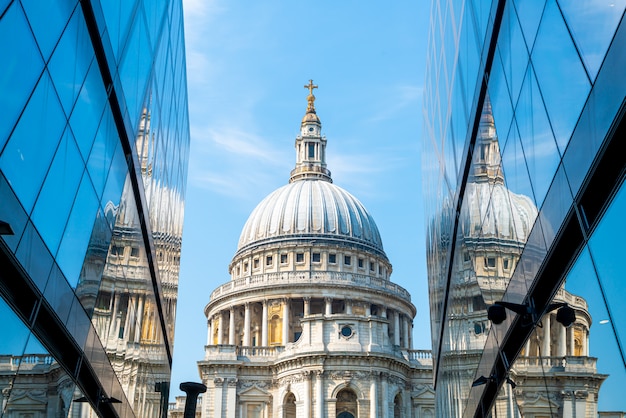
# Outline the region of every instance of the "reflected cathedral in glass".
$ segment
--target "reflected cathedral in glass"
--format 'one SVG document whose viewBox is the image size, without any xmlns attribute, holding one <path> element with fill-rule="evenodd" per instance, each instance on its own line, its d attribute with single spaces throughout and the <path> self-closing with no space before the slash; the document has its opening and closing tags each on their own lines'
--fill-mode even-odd
<svg viewBox="0 0 626 418">
<path fill-rule="evenodd" d="M 0 345 L 0 416 L 13 417 L 119 416 L 166 417 L 171 369 L 189 141 L 182 2 L 174 0 L 111 2 L 107 1 L 0 1 L 0 52 L 4 60 L 0 75 L 0 265 L 0 317 L 4 327 Z"/>
<path fill-rule="evenodd" d="M 621 279 L 624 223 L 624 176 L 626 160 L 618 144 L 623 136 L 626 83 L 621 73 L 626 63 L 626 25 L 623 19 L 626 2 L 504 1 L 455 0 L 447 2 L 433 1 L 425 87 L 424 177 L 428 267 L 437 417 L 565 417 L 582 416 L 623 417 L 626 406 L 622 393 L 626 383 L 625 316 L 620 311 L 626 287 Z"/>
</svg>

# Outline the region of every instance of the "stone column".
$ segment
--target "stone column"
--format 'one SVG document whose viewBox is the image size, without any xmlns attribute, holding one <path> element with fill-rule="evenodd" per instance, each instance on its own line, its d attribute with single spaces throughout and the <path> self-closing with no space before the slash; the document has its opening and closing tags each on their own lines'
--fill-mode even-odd
<svg viewBox="0 0 626 418">
<path fill-rule="evenodd" d="M 325 299 L 324 297 L 325 303 L 325 314 L 326 316 L 330 316 L 332 313 L 332 298 L 328 297 L 326 297 Z"/>
<path fill-rule="evenodd" d="M 289 299 L 284 299 L 283 303 L 283 327 L 282 338 L 283 346 L 287 346 L 286 345 L 289 341 L 289 320 L 290 316 L 289 305 Z"/>
<path fill-rule="evenodd" d="M 384 346 L 388 344 L 389 344 L 389 325 L 387 321 L 385 321 L 382 326 L 383 332 L 383 334 L 380 343 Z M 387 319 L 387 308 L 383 307 L 381 307 L 381 316 L 383 319 Z"/>
<path fill-rule="evenodd" d="M 370 393 L 370 418 L 378 418 L 378 412 L 377 391 L 378 393 L 377 382 L 378 376 L 374 373 L 371 374 Z"/>
<path fill-rule="evenodd" d="M 268 346 L 268 311 L 267 300 L 263 300 L 262 305 L 262 330 L 261 345 L 265 347 L 266 346 Z"/>
<path fill-rule="evenodd" d="M 229 327 L 229 343 L 230 345 L 234 345 L 236 344 L 235 339 L 235 308 L 231 306 L 230 310 Z"/>
<path fill-rule="evenodd" d="M 221 311 L 216 318 L 218 322 L 217 325 L 217 331 L 218 333 L 217 338 L 217 344 L 219 345 L 223 344 L 224 324 L 224 313 L 225 312 Z"/>
<path fill-rule="evenodd" d="M 304 310 L 303 314 L 305 317 L 309 315 L 310 315 L 310 302 L 311 298 L 309 297 L 305 297 L 303 298 L 304 306 Z"/>
<path fill-rule="evenodd" d="M 141 338 L 141 330 L 142 326 L 144 301 L 144 296 L 142 295 L 143 296 L 139 296 L 139 302 L 137 312 L 137 317 L 138 325 L 135 330 L 135 334 L 134 339 L 135 342 L 139 342 Z"/>
<path fill-rule="evenodd" d="M 248 348 L 251 344 L 251 338 L 250 334 L 251 328 L 250 324 L 251 320 L 250 315 L 250 303 L 246 302 L 244 306 L 244 325 L 243 346 Z"/>
<path fill-rule="evenodd" d="M 400 319 L 399 314 L 396 310 L 392 312 L 394 324 L 394 345 L 399 346 L 400 346 L 400 336 L 401 332 L 400 325 Z"/>
<path fill-rule="evenodd" d="M 346 314 L 350 315 L 351 313 L 352 315 L 352 301 L 350 300 L 345 300 Z"/>
<path fill-rule="evenodd" d="M 213 345 L 213 317 L 211 317 L 207 322 L 207 340 L 206 345 Z"/>
<path fill-rule="evenodd" d="M 541 349 L 541 357 L 546 358 L 551 356 L 550 344 L 551 342 L 551 315 L 549 314 L 545 316 L 543 323 L 543 337 Z"/>
<path fill-rule="evenodd" d="M 224 378 L 214 378 L 214 396 L 215 394 L 214 403 L 214 410 L 213 417 L 221 417 L 223 408 L 223 390 Z"/>
<path fill-rule="evenodd" d="M 575 354 L 575 347 L 574 328 L 570 327 L 565 329 L 568 335 L 569 342 L 569 346 L 567 351 L 567 355 L 572 356 L 576 355 Z"/>
<path fill-rule="evenodd" d="M 382 382 L 381 387 L 382 394 L 381 392 L 381 407 L 380 416 L 383 418 L 389 418 L 389 403 L 388 376 L 387 372 L 381 375 Z"/>
<path fill-rule="evenodd" d="M 311 374 L 308 370 L 303 373 L 304 382 L 304 386 L 303 409 L 303 416 L 307 418 L 311 417 Z"/>
<path fill-rule="evenodd" d="M 365 316 L 367 317 L 371 316 L 371 304 L 366 303 L 365 308 Z"/>
<path fill-rule="evenodd" d="M 324 403 L 323 380 L 323 370 L 316 370 L 316 382 L 315 405 L 315 418 L 325 418 L 324 411 Z"/>
<path fill-rule="evenodd" d="M 532 333 L 531 335 L 527 340 L 525 344 L 524 354 L 526 357 L 530 357 L 530 349 L 531 339 L 533 338 Z"/>
<path fill-rule="evenodd" d="M 409 318 L 405 316 L 403 321 L 404 327 L 403 325 L 404 339 L 404 348 L 410 349 L 409 336 L 409 328 L 410 324 L 408 319 Z"/>
<path fill-rule="evenodd" d="M 584 329 L 582 335 L 583 341 L 581 342 L 582 346 L 582 352 L 583 356 L 588 356 L 589 350 L 589 333 L 588 329 Z"/>
<path fill-rule="evenodd" d="M 557 351 L 556 355 L 559 357 L 565 357 L 566 355 L 566 346 L 567 342 L 566 335 L 566 329 L 562 324 L 558 323 L 557 324 L 558 336 L 557 347 Z"/>
<path fill-rule="evenodd" d="M 236 396 L 237 382 L 237 378 L 229 378 L 227 384 L 228 385 L 227 390 L 227 399 L 226 418 L 235 418 L 236 414 Z"/>
</svg>

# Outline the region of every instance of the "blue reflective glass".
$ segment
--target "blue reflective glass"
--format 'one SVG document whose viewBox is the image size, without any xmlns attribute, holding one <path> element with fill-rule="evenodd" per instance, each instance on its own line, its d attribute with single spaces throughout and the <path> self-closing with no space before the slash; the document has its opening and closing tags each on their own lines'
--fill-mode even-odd
<svg viewBox="0 0 626 418">
<path fill-rule="evenodd" d="M 514 0 L 514 4 L 517 12 L 525 40 L 529 50 L 532 50 L 540 20 L 545 6 L 546 0 Z"/>
<path fill-rule="evenodd" d="M 568 143 L 574 127 L 589 93 L 591 85 L 559 10 L 554 0 L 549 0 L 546 6 L 532 54 L 533 65 L 536 71 L 537 79 L 560 151 L 563 153 Z"/>
<path fill-rule="evenodd" d="M 626 208 L 626 189 L 623 184 L 589 241 L 589 248 L 594 261 L 614 328 L 621 347 L 626 347 L 626 317 L 623 313 L 623 306 L 626 299 L 626 288 L 621 260 L 626 250 L 626 242 L 619 238 L 626 233 L 626 219 L 624 215 Z M 621 354 L 626 358 L 626 353 Z"/>
<path fill-rule="evenodd" d="M 501 57 L 503 70 L 511 99 L 511 103 L 516 103 L 526 71 L 529 59 L 529 53 L 525 42 L 523 38 L 519 20 L 512 2 L 508 2 L 506 6 L 499 38 L 498 41 L 498 46 Z"/>
<path fill-rule="evenodd" d="M 114 155 L 106 182 L 103 195 L 101 201 L 101 206 L 110 229 L 114 228 L 115 219 L 118 211 L 124 186 L 128 173 L 128 168 L 121 145 L 122 144 L 118 144 Z"/>
<path fill-rule="evenodd" d="M 513 114 L 513 108 L 509 90 L 508 90 L 499 51 L 496 51 L 491 73 L 489 79 L 489 89 L 485 101 L 490 102 L 497 132 L 499 137 L 506 139 L 506 134 L 509 128 Z"/>
<path fill-rule="evenodd" d="M 113 51 L 119 62 L 119 53 L 123 48 L 126 41 L 127 28 L 129 24 L 130 16 L 136 2 L 136 1 L 122 1 L 118 2 L 108 1 L 102 1 L 100 2 L 108 30 L 110 35 L 110 39 Z"/>
<path fill-rule="evenodd" d="M 0 167 L 27 212 L 31 210 L 60 139 L 66 120 L 48 74 L 45 71 L 0 158 Z"/>
<path fill-rule="evenodd" d="M 82 156 L 87 161 L 103 112 L 106 102 L 107 96 L 97 62 L 94 60 L 90 68 L 75 105 L 70 118 L 70 124 L 75 138 Z"/>
<path fill-rule="evenodd" d="M 131 120 L 134 127 L 139 122 L 139 118 L 144 99 L 148 77 L 152 60 L 152 55 L 145 26 L 143 19 L 139 19 L 134 22 L 131 35 L 129 39 L 124 53 L 124 57 L 119 69 L 126 102 Z"/>
<path fill-rule="evenodd" d="M 76 285 L 84 261 L 88 243 L 94 226 L 94 222 L 98 209 L 98 201 L 88 176 L 84 175 L 67 224 L 56 259 L 61 269 L 72 287 Z"/>
<path fill-rule="evenodd" d="M 44 59 L 47 61 L 52 51 L 58 40 L 63 29 L 66 25 L 78 1 L 56 0 L 39 1 L 37 0 L 20 0 L 25 11 Z"/>
<path fill-rule="evenodd" d="M 582 298 L 588 313 L 580 312 L 580 302 L 573 298 L 579 311 L 577 324 L 585 324 L 587 315 L 590 319 L 587 336 L 583 331 L 579 336 L 575 336 L 575 344 L 580 344 L 580 354 L 589 361 L 597 360 L 597 372 L 607 376 L 601 386 L 598 398 L 598 411 L 626 411 L 626 399 L 623 395 L 624 387 L 626 380 L 626 371 L 616 338 L 615 324 L 610 321 L 605 298 L 599 285 L 598 279 L 588 248 L 584 248 L 573 267 L 568 273 L 565 284 L 565 290 L 576 296 Z M 613 306 L 613 312 L 620 312 L 622 308 Z M 581 326 L 575 324 L 571 329 L 575 330 Z M 618 318 L 624 316 L 618 314 Z"/>
<path fill-rule="evenodd" d="M 593 2 L 559 1 L 559 5 L 589 73 L 590 77 L 594 80 L 618 25 L 623 16 L 626 5 L 626 0 L 613 0 L 609 2 Z"/>
<path fill-rule="evenodd" d="M 102 120 L 98 129 L 87 165 L 88 170 L 98 197 L 102 195 L 106 179 L 114 152 L 119 141 L 117 136 L 117 132 L 110 109 L 107 105 Z"/>
<path fill-rule="evenodd" d="M 90 65 L 94 58 L 94 54 L 87 29 L 84 21 L 84 17 L 80 8 L 78 7 L 66 27 L 58 44 L 55 49 L 48 65 L 48 67 L 58 93 L 66 115 L 70 115 L 77 96 L 80 90 Z"/>
<path fill-rule="evenodd" d="M 0 71 L 0 95 L 0 143 L 0 153 L 5 143 L 33 89 L 43 68 L 43 61 L 37 49 L 32 33 L 29 28 L 18 2 L 14 2 L 0 21 L 0 55 L 2 59 L 2 65 Z"/>
<path fill-rule="evenodd" d="M 516 110 L 515 116 L 522 146 L 534 193 L 535 205 L 540 207 L 559 163 L 560 157 L 537 85 L 532 66 L 529 66 L 526 78 L 524 82 Z"/>
<path fill-rule="evenodd" d="M 30 333 L 27 327 L 7 304 L 4 299 L 0 296 L 0 318 L 2 319 L 3 335 L 0 339 L 0 359 L 3 355 L 14 356 L 21 356 L 23 353 Z"/>
<path fill-rule="evenodd" d="M 84 164 L 81 158 L 69 128 L 64 134 L 34 208 L 32 216 L 33 221 L 49 249 L 52 253 L 56 253 L 64 229 L 84 170 Z"/>
</svg>

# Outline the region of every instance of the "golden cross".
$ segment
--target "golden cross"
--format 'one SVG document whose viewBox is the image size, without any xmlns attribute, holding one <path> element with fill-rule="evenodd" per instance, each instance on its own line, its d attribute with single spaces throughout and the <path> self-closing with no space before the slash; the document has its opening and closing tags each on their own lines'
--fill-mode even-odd
<svg viewBox="0 0 626 418">
<path fill-rule="evenodd" d="M 304 86 L 304 88 L 308 88 L 311 95 L 313 94 L 313 89 L 318 88 L 318 86 L 313 84 L 312 80 L 309 80 L 309 84 Z"/>
</svg>

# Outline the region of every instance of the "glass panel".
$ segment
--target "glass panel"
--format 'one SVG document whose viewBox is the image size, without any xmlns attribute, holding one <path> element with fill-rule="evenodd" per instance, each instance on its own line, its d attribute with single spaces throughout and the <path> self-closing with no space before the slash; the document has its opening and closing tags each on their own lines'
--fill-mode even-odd
<svg viewBox="0 0 626 418">
<path fill-rule="evenodd" d="M 621 260 L 626 249 L 626 244 L 622 239 L 615 239 L 626 232 L 626 220 L 624 216 L 626 209 L 626 189 L 623 185 L 618 193 L 589 241 L 590 251 L 592 255 L 608 309 L 612 326 L 621 347 L 626 347 L 626 317 L 622 312 L 624 301 L 626 297 L 626 286 L 624 285 L 623 272 Z M 626 353 L 622 352 L 622 359 L 626 358 Z"/>
<path fill-rule="evenodd" d="M 66 115 L 70 115 L 79 91 L 81 87 L 90 64 L 94 60 L 94 55 L 89 36 L 84 20 L 80 6 L 75 12 L 67 25 L 63 34 L 56 47 L 48 65 L 48 67 L 58 93 Z M 35 2 L 38 8 L 39 3 Z"/>
<path fill-rule="evenodd" d="M 52 256 L 34 227 L 31 222 L 28 222 L 26 229 L 16 252 L 16 256 L 23 267 L 40 290 L 45 288 L 48 277 L 53 261 Z"/>
<path fill-rule="evenodd" d="M 87 165 L 88 170 L 98 197 L 102 195 L 106 178 L 111 164 L 116 147 L 119 141 L 111 112 L 107 105 L 102 120 L 98 129 Z"/>
<path fill-rule="evenodd" d="M 529 58 L 529 53 L 523 37 L 522 32 L 515 9 L 512 2 L 508 2 L 506 6 L 501 29 L 498 41 L 498 50 L 501 55 L 502 65 L 512 103 L 516 103 L 520 90 L 523 81 L 525 76 Z M 494 106 L 494 110 L 498 108 Z"/>
<path fill-rule="evenodd" d="M 0 158 L 0 167 L 27 212 L 31 210 L 60 139 L 66 122 L 65 118 L 48 74 L 44 73 L 5 149 Z"/>
<path fill-rule="evenodd" d="M 42 2 L 37 0 L 22 0 L 21 3 L 25 11 L 31 27 L 34 33 L 43 57 L 47 61 L 54 47 L 59 39 L 61 33 L 72 13 L 77 1 L 50 0 Z"/>
<path fill-rule="evenodd" d="M 27 216 L 20 204 L 12 189 L 11 189 L 4 176 L 0 172 L 0 200 L 3 204 L 0 204 L 0 219 L 8 223 L 11 227 L 14 233 L 13 235 L 2 235 L 1 237 L 11 250 L 15 251 L 26 225 L 27 220 Z"/>
<path fill-rule="evenodd" d="M 537 85 L 533 69 L 529 66 L 527 74 L 520 96 L 515 115 L 521 143 L 533 188 L 533 194 L 536 206 L 540 207 L 559 163 L 559 154 Z"/>
<path fill-rule="evenodd" d="M 132 33 L 127 45 L 123 61 L 120 67 L 120 78 L 122 82 L 125 100 L 127 104 L 130 117 L 134 128 L 138 124 L 145 93 L 152 60 L 152 55 L 146 31 L 145 24 L 143 19 L 137 19 L 134 23 Z"/>
<path fill-rule="evenodd" d="M 52 267 L 52 269 L 47 284 L 44 291 L 44 296 L 63 324 L 66 323 L 68 318 L 72 303 L 75 298 L 73 291 L 56 263 Z"/>
<path fill-rule="evenodd" d="M 43 68 L 43 62 L 37 48 L 31 32 L 18 2 L 14 2 L 0 20 L 0 55 L 2 59 L 2 72 L 0 72 L 0 92 L 10 92 L 13 94 L 0 94 L 0 145 L 0 153 L 24 106 Z"/>
<path fill-rule="evenodd" d="M 514 0 L 515 7 L 517 11 L 525 40 L 530 51 L 534 43 L 540 20 L 545 6 L 546 0 Z"/>
<path fill-rule="evenodd" d="M 600 385 L 599 395 L 597 399 L 597 410 L 601 412 L 612 411 L 626 411 L 626 399 L 623 395 L 623 389 L 626 382 L 626 369 L 624 365 L 624 358 L 618 346 L 616 335 L 618 326 L 613 320 L 621 320 L 620 308 L 623 303 L 617 306 L 608 301 L 614 315 L 610 316 L 605 295 L 609 295 L 610 289 L 600 287 L 594 264 L 604 270 L 610 265 L 617 267 L 616 259 L 610 260 L 608 265 L 603 263 L 608 260 L 595 251 L 592 262 L 589 251 L 585 248 L 567 276 L 564 290 L 560 291 L 555 301 L 559 301 L 559 295 L 566 296 L 566 301 L 576 310 L 576 321 L 568 330 L 565 341 L 567 349 L 566 365 L 571 364 L 570 379 L 563 380 L 573 387 L 572 375 L 585 376 L 585 388 L 591 396 L 597 395 Z M 615 240 L 601 241 L 607 237 L 601 232 L 596 238 L 596 246 L 601 243 L 603 250 L 612 246 L 607 243 L 615 244 Z M 568 407 L 572 408 L 572 397 L 568 396 Z M 624 294 L 624 286 L 622 281 L 620 293 Z M 606 228 L 615 227 L 608 222 Z M 569 414 L 574 416 L 579 414 Z"/>
<path fill-rule="evenodd" d="M 66 129 L 37 201 L 32 215 L 32 219 L 43 239 L 52 253 L 56 253 L 73 203 L 84 168 L 84 164 L 79 153 L 70 130 Z"/>
<path fill-rule="evenodd" d="M 594 80 L 619 23 L 626 7 L 626 0 L 613 0 L 609 2 L 596 1 L 592 2 L 559 1 L 559 5 L 579 50 L 592 80 Z"/>
<path fill-rule="evenodd" d="M 85 257 L 90 236 L 94 227 L 94 221 L 98 212 L 98 201 L 93 190 L 89 177 L 84 175 L 76 199 L 74 202 L 68 223 L 62 239 L 61 244 L 56 259 L 61 269 L 72 287 L 76 286 Z"/>
<path fill-rule="evenodd" d="M 87 161 L 104 109 L 107 96 L 97 62 L 94 59 L 88 73 L 79 95 L 75 106 L 70 118 L 70 124 L 83 159 Z"/>
<path fill-rule="evenodd" d="M 590 83 L 557 5 L 554 0 L 549 0 L 546 7 L 532 54 L 532 58 L 538 82 L 560 151 L 564 152 L 574 127 L 590 91 Z M 564 71 L 559 71 L 554 69 L 568 69 Z"/>
</svg>

